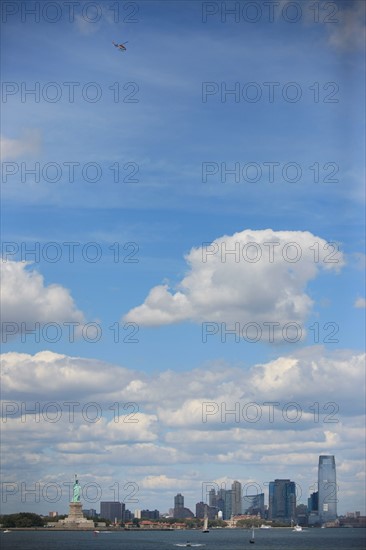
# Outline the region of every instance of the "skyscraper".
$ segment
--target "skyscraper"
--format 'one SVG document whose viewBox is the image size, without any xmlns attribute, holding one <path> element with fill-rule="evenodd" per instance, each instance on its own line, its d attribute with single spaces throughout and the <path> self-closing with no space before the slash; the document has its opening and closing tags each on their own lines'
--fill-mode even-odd
<svg viewBox="0 0 366 550">
<path fill-rule="evenodd" d="M 240 515 L 242 512 L 242 487 L 240 482 L 238 481 L 234 481 L 231 488 L 232 490 L 232 514 L 235 516 Z"/>
<path fill-rule="evenodd" d="M 184 508 L 184 497 L 182 494 L 178 493 L 174 498 L 174 508 L 179 509 Z"/>
<path fill-rule="evenodd" d="M 269 518 L 273 520 L 288 523 L 295 518 L 296 510 L 296 484 L 288 479 L 277 479 L 269 484 Z"/>
<path fill-rule="evenodd" d="M 209 492 L 209 506 L 214 507 L 217 505 L 217 496 L 214 488 L 212 488 Z"/>
<path fill-rule="evenodd" d="M 313 492 L 308 499 L 308 512 L 318 512 L 318 492 Z"/>
<path fill-rule="evenodd" d="M 194 515 L 188 508 L 184 507 L 184 497 L 183 495 L 179 493 L 174 498 L 174 504 L 173 517 L 177 519 L 181 519 L 194 517 Z"/>
<path fill-rule="evenodd" d="M 337 516 L 337 495 L 336 472 L 335 459 L 334 455 L 319 455 L 318 478 L 318 511 L 320 524 L 329 521 L 334 521 Z"/>
<path fill-rule="evenodd" d="M 223 518 L 224 520 L 231 519 L 233 512 L 232 508 L 233 500 L 233 490 L 219 489 L 217 497 L 217 507 L 219 511 L 222 511 Z"/>
</svg>

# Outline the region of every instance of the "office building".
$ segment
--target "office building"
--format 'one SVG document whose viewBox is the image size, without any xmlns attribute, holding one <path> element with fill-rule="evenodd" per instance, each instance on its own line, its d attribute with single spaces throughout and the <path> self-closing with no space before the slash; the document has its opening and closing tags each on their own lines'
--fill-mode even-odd
<svg viewBox="0 0 366 550">
<path fill-rule="evenodd" d="M 243 497 L 243 513 L 250 515 L 260 515 L 261 519 L 265 517 L 264 493 L 260 493 L 255 495 L 247 495 Z"/>
<path fill-rule="evenodd" d="M 183 495 L 179 493 L 174 498 L 174 504 L 173 517 L 176 519 L 194 518 L 194 515 L 189 509 L 184 507 L 184 499 Z"/>
<path fill-rule="evenodd" d="M 334 521 L 337 517 L 337 493 L 336 474 L 335 457 L 332 455 L 319 455 L 318 476 L 318 514 L 320 523 L 324 523 L 328 521 Z"/>
<path fill-rule="evenodd" d="M 182 494 L 178 493 L 174 498 L 174 509 L 184 508 L 184 497 Z"/>
<path fill-rule="evenodd" d="M 213 520 L 216 518 L 217 514 L 218 511 L 216 507 L 212 507 L 201 501 L 201 502 L 196 503 L 196 513 L 195 517 L 201 519 L 205 518 L 206 516 L 209 520 Z"/>
<path fill-rule="evenodd" d="M 219 511 L 222 511 L 222 517 L 224 520 L 228 520 L 232 518 L 233 512 L 233 502 L 234 498 L 233 495 L 233 491 L 231 488 L 230 490 L 220 489 L 218 492 L 216 503 L 217 501 L 217 507 Z"/>
<path fill-rule="evenodd" d="M 296 512 L 296 484 L 288 479 L 277 479 L 269 484 L 269 519 L 283 523 L 289 523 L 295 518 Z"/>
<path fill-rule="evenodd" d="M 209 506 L 214 507 L 218 506 L 217 505 L 217 496 L 215 491 L 216 490 L 212 488 L 209 492 Z"/>
<path fill-rule="evenodd" d="M 308 512 L 311 513 L 317 513 L 318 511 L 318 490 L 317 492 L 313 492 L 308 499 Z"/>
<path fill-rule="evenodd" d="M 160 516 L 160 514 L 158 510 L 157 509 L 153 510 L 149 510 L 147 509 L 145 510 L 141 510 L 141 514 L 140 515 L 141 519 L 150 520 L 158 520 Z"/>
<path fill-rule="evenodd" d="M 103 519 L 107 519 L 113 522 L 119 522 L 124 520 L 124 516 L 125 504 L 120 502 L 112 501 L 105 501 L 100 503 L 100 517 Z"/>
<path fill-rule="evenodd" d="M 237 516 L 242 514 L 242 486 L 240 482 L 238 481 L 234 481 L 231 488 L 232 494 L 232 503 L 231 507 L 232 509 L 231 511 L 233 516 Z"/>
</svg>

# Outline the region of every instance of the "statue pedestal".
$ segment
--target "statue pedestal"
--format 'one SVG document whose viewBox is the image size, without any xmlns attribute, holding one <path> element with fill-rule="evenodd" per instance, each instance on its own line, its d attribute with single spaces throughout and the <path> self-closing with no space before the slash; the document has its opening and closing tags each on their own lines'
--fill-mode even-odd
<svg viewBox="0 0 366 550">
<path fill-rule="evenodd" d="M 69 515 L 65 519 L 60 522 L 64 527 L 74 529 L 94 529 L 94 521 L 86 519 L 83 515 L 82 508 L 82 502 L 70 502 L 69 505 Z"/>
<path fill-rule="evenodd" d="M 82 508 L 82 503 L 80 502 L 71 502 L 69 505 L 69 509 L 68 520 L 74 522 L 78 522 L 85 519 L 83 515 Z"/>
</svg>

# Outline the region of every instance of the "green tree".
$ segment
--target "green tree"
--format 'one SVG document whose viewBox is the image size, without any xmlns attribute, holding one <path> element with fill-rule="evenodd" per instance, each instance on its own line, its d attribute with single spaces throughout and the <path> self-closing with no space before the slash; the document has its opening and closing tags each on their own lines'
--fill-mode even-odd
<svg viewBox="0 0 366 550">
<path fill-rule="evenodd" d="M 45 523 L 45 520 L 37 514 L 26 512 L 19 513 L 0 516 L 0 522 L 4 528 L 16 528 L 39 527 L 43 527 Z"/>
</svg>

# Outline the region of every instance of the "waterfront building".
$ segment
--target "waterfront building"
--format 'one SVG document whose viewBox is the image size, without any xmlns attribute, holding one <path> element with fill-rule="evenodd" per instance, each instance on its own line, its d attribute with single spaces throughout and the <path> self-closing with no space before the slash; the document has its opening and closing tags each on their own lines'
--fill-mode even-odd
<svg viewBox="0 0 366 550">
<path fill-rule="evenodd" d="M 217 496 L 214 488 L 212 488 L 209 492 L 209 506 L 212 507 L 216 507 L 217 505 Z"/>
<path fill-rule="evenodd" d="M 320 523 L 323 523 L 333 521 L 337 518 L 337 495 L 336 472 L 335 458 L 334 455 L 319 455 L 318 476 L 318 511 Z"/>
<path fill-rule="evenodd" d="M 264 493 L 260 493 L 255 495 L 247 495 L 243 497 L 243 513 L 249 515 L 256 515 L 256 516 L 260 515 L 261 519 L 265 517 Z"/>
<path fill-rule="evenodd" d="M 295 518 L 296 512 L 296 484 L 288 479 L 277 479 L 269 484 L 269 520 L 278 521 L 284 523 L 289 523 Z"/>
<path fill-rule="evenodd" d="M 122 504 L 123 508 L 122 513 L 122 518 L 124 522 L 129 522 L 133 520 L 134 519 L 134 515 L 129 509 L 125 509 L 125 504 Z"/>
<path fill-rule="evenodd" d="M 184 498 L 182 494 L 178 493 L 174 498 L 174 504 L 173 517 L 176 519 L 194 518 L 194 514 L 188 508 L 184 507 Z"/>
<path fill-rule="evenodd" d="M 242 514 L 242 486 L 240 482 L 238 481 L 234 481 L 231 488 L 232 494 L 232 504 L 231 508 L 232 508 L 231 512 L 233 516 L 237 516 Z"/>
<path fill-rule="evenodd" d="M 174 498 L 174 509 L 184 508 L 184 497 L 182 494 L 178 493 Z"/>
<path fill-rule="evenodd" d="M 210 506 L 205 503 L 201 501 L 201 502 L 196 503 L 196 513 L 195 517 L 200 519 L 204 519 L 206 516 L 209 520 L 213 520 L 216 518 L 217 514 L 218 511 L 216 507 Z"/>
<path fill-rule="evenodd" d="M 157 509 L 153 510 L 147 510 L 149 509 L 145 510 L 141 510 L 141 514 L 140 515 L 141 519 L 148 520 L 155 520 L 159 519 L 160 515 L 159 511 Z"/>
<path fill-rule="evenodd" d="M 123 514 L 125 506 L 124 503 L 113 501 L 101 501 L 100 504 L 100 518 L 109 520 L 112 522 L 121 522 L 124 518 L 124 514 Z"/>
<path fill-rule="evenodd" d="M 311 493 L 310 497 L 308 499 L 308 512 L 311 513 L 318 512 L 318 495 L 319 495 L 318 491 Z"/>
</svg>

